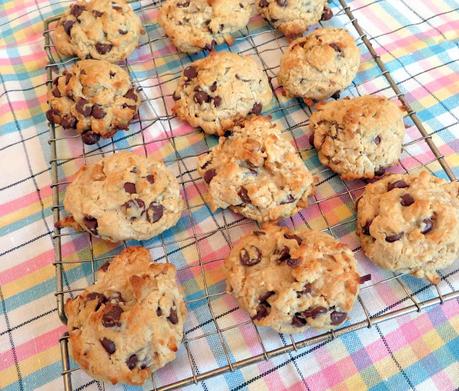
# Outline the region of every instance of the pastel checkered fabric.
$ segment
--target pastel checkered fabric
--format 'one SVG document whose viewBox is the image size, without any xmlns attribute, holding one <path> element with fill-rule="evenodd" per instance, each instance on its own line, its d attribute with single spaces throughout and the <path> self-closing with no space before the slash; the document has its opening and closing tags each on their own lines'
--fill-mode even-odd
<svg viewBox="0 0 459 391">
<path fill-rule="evenodd" d="M 70 2 L 63 0 L 0 1 L 0 189 L 0 390 L 63 390 L 60 339 L 66 330 L 57 316 L 53 240 L 56 233 L 62 249 L 62 294 L 64 301 L 92 282 L 94 269 L 122 248 L 69 230 L 54 231 L 53 212 L 65 213 L 61 206 L 65 187 L 81 165 L 124 148 L 163 159 L 178 178 L 188 207 L 177 225 L 156 238 L 138 244 L 148 247 L 156 261 L 174 263 L 190 310 L 185 329 L 186 341 L 179 350 L 176 361 L 159 370 L 144 388 L 162 387 L 231 365 L 235 370 L 188 385 L 190 390 L 323 390 L 327 389 L 346 390 L 374 389 L 381 390 L 453 390 L 459 388 L 459 298 L 357 331 L 309 344 L 304 341 L 322 333 L 312 330 L 303 335 L 283 335 L 264 328 L 255 328 L 249 317 L 225 291 L 222 263 L 231 245 L 255 225 L 228 211 L 210 212 L 204 201 L 205 186 L 196 171 L 196 158 L 217 143 L 214 136 L 206 136 L 172 117 L 172 94 L 180 71 L 186 64 L 204 55 L 179 56 L 156 23 L 159 5 L 150 0 L 134 1 L 131 6 L 141 16 L 147 32 L 139 47 L 126 64 L 134 83 L 142 89 L 143 101 L 139 118 L 127 132 L 120 132 L 113 138 L 85 148 L 73 133 L 58 128 L 52 142 L 45 116 L 49 62 L 53 76 L 75 61 L 58 57 L 44 27 L 54 28 L 55 22 L 44 21 L 63 12 Z M 455 175 L 459 177 L 459 3 L 454 0 L 419 1 L 397 0 L 355 0 L 348 3 L 370 41 Z M 354 249 L 359 262 L 360 275 L 371 274 L 373 279 L 363 285 L 359 300 L 345 325 L 368 321 L 366 310 L 371 319 L 426 302 L 459 289 L 459 262 L 442 271 L 438 291 L 426 282 L 409 276 L 391 279 L 393 274 L 376 268 L 362 255 L 354 230 L 354 202 L 362 190 L 363 182 L 344 182 L 320 164 L 308 140 L 308 107 L 302 102 L 284 97 L 276 79 L 280 55 L 288 43 L 259 17 L 254 17 L 247 28 L 239 33 L 233 46 L 220 45 L 216 50 L 229 50 L 257 58 L 269 77 L 276 97 L 266 111 L 284 130 L 318 180 L 317 192 L 308 208 L 283 223 L 293 226 L 326 230 Z M 344 26 L 355 37 L 363 58 L 357 79 L 341 96 L 356 96 L 371 93 L 383 94 L 397 101 L 397 97 L 349 19 L 339 0 L 328 2 L 336 16 L 323 25 Z M 424 168 L 447 180 L 446 174 L 411 119 L 406 117 L 407 135 L 400 163 L 392 172 L 414 171 Z M 138 389 L 134 387 L 105 385 L 92 379 L 70 361 L 73 390 Z M 241 368 L 238 362 L 270 351 L 276 352 L 293 343 L 309 345 Z M 59 202 L 53 205 L 53 189 L 58 190 Z M 52 176 L 50 161 L 57 167 L 57 177 Z M 51 145 L 56 145 L 56 156 L 51 155 Z"/>
</svg>

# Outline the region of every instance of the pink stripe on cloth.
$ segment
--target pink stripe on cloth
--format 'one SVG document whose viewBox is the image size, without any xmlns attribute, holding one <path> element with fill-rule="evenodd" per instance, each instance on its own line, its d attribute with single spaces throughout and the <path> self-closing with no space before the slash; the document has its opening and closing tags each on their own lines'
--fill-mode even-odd
<svg viewBox="0 0 459 391">
<path fill-rule="evenodd" d="M 39 201 L 38 194 L 36 191 L 27 195 L 18 198 L 14 200 L 0 205 L 0 216 L 3 216 L 7 214 L 18 210 L 19 209 L 29 206 L 33 203 Z M 48 186 L 43 187 L 45 188 L 40 189 L 40 194 L 42 198 L 47 197 L 51 195 L 51 188 Z"/>
</svg>

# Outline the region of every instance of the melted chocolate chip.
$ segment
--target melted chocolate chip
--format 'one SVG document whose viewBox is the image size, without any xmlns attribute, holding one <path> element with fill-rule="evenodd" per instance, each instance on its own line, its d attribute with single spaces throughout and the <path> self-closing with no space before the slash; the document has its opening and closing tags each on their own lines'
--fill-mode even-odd
<svg viewBox="0 0 459 391">
<path fill-rule="evenodd" d="M 290 254 L 289 249 L 287 246 L 284 246 L 280 249 L 276 249 L 274 252 L 274 254 L 278 256 L 277 259 L 277 263 L 279 263 L 279 264 L 286 261 L 290 258 Z"/>
<path fill-rule="evenodd" d="M 380 167 L 379 169 L 375 171 L 375 176 L 380 176 L 384 175 L 385 171 L 385 168 L 384 167 Z"/>
<path fill-rule="evenodd" d="M 319 306 L 318 307 L 310 308 L 302 312 L 303 316 L 306 318 L 308 318 L 309 317 L 314 319 L 318 316 L 322 314 L 327 313 L 328 311 L 325 307 Z"/>
<path fill-rule="evenodd" d="M 333 95 L 331 95 L 332 98 L 336 100 L 338 100 L 340 97 L 340 91 L 336 91 Z"/>
<path fill-rule="evenodd" d="M 281 204 L 281 205 L 293 203 L 295 200 L 295 198 L 290 194 L 288 194 L 287 198 L 279 203 Z"/>
<path fill-rule="evenodd" d="M 71 35 L 71 31 L 75 23 L 76 22 L 72 20 L 68 20 L 64 22 L 63 27 L 66 34 L 70 36 Z"/>
<path fill-rule="evenodd" d="M 154 175 L 150 174 L 146 176 L 146 180 L 151 184 L 154 184 L 155 183 L 155 179 Z"/>
<path fill-rule="evenodd" d="M 245 266 L 253 266 L 257 264 L 261 261 L 262 256 L 261 251 L 256 247 L 251 245 L 251 249 L 253 249 L 254 256 L 251 256 L 248 250 L 245 248 L 242 249 L 239 256 L 241 264 Z"/>
<path fill-rule="evenodd" d="M 211 97 L 204 91 L 200 90 L 196 92 L 195 93 L 193 97 L 195 103 L 201 104 L 205 102 L 208 103 L 211 101 Z"/>
<path fill-rule="evenodd" d="M 415 201 L 413 197 L 409 194 L 405 194 L 403 195 L 402 195 L 400 200 L 400 204 L 405 207 L 412 205 Z"/>
<path fill-rule="evenodd" d="M 190 2 L 191 1 L 187 0 L 181 3 L 177 3 L 177 7 L 180 8 L 185 8 L 189 7 L 190 3 Z"/>
<path fill-rule="evenodd" d="M 198 73 L 196 68 L 193 66 L 188 66 L 188 67 L 184 69 L 184 76 L 189 80 L 190 80 L 196 77 Z"/>
<path fill-rule="evenodd" d="M 213 97 L 213 102 L 215 107 L 219 107 L 221 105 L 222 99 L 220 96 L 217 96 Z"/>
<path fill-rule="evenodd" d="M 363 227 L 362 225 L 362 232 L 366 235 L 370 235 L 370 228 L 372 221 L 367 221 Z"/>
<path fill-rule="evenodd" d="M 163 215 L 164 211 L 164 207 L 160 204 L 153 202 L 149 205 L 149 206 L 146 212 L 146 217 L 148 222 L 153 223 L 155 223 L 161 219 Z"/>
<path fill-rule="evenodd" d="M 276 0 L 276 3 L 281 7 L 286 7 L 288 5 L 288 1 L 286 0 Z"/>
<path fill-rule="evenodd" d="M 137 198 L 133 200 L 129 200 L 123 205 L 126 209 L 126 214 L 131 218 L 129 219 L 133 220 L 140 217 L 140 216 L 144 214 L 145 210 L 145 204 L 143 200 L 139 198 Z"/>
<path fill-rule="evenodd" d="M 421 230 L 421 232 L 422 234 L 426 234 L 432 230 L 433 226 L 433 222 L 432 218 L 427 218 L 422 221 Z"/>
<path fill-rule="evenodd" d="M 81 135 L 83 143 L 87 145 L 92 145 L 98 142 L 100 138 L 100 136 L 99 134 L 92 131 L 86 131 Z"/>
<path fill-rule="evenodd" d="M 130 194 L 135 194 L 136 192 L 136 187 L 135 183 L 129 182 L 125 182 L 127 183 L 124 183 L 123 187 L 126 192 Z"/>
<path fill-rule="evenodd" d="M 173 100 L 176 101 L 180 100 L 181 98 L 182 97 L 178 94 L 177 96 L 177 91 L 175 91 L 172 96 Z"/>
<path fill-rule="evenodd" d="M 48 120 L 50 122 L 54 124 L 55 123 L 54 116 L 59 116 L 60 113 L 56 110 L 55 109 L 51 109 L 46 112 L 46 117 Z"/>
<path fill-rule="evenodd" d="M 96 235 L 97 235 L 97 231 L 98 223 L 96 218 L 89 215 L 88 215 L 84 217 L 83 221 L 88 230 L 92 233 Z"/>
<path fill-rule="evenodd" d="M 87 300 L 90 301 L 97 299 L 98 302 L 94 310 L 96 312 L 100 309 L 101 305 L 106 303 L 109 300 L 103 294 L 96 292 L 90 292 L 86 297 Z"/>
<path fill-rule="evenodd" d="M 337 53 L 342 54 L 342 50 L 340 46 L 336 43 L 330 43 L 329 46 L 333 48 Z"/>
<path fill-rule="evenodd" d="M 231 130 L 225 130 L 224 135 L 224 137 L 229 137 L 233 135 L 233 131 Z"/>
<path fill-rule="evenodd" d="M 116 73 L 111 71 L 110 70 L 109 75 L 110 79 L 114 78 L 116 75 Z"/>
<path fill-rule="evenodd" d="M 321 17 L 321 21 L 325 21 L 329 20 L 333 17 L 333 13 L 331 9 L 325 6 Z"/>
<path fill-rule="evenodd" d="M 401 239 L 403 235 L 403 233 L 404 232 L 392 235 L 390 235 L 386 236 L 385 241 L 391 243 L 397 241 Z"/>
<path fill-rule="evenodd" d="M 92 110 L 92 106 L 87 104 L 89 103 L 86 99 L 82 98 L 79 98 L 75 106 L 76 110 L 85 117 L 89 117 L 91 114 Z"/>
<path fill-rule="evenodd" d="M 121 326 L 121 322 L 120 320 L 122 312 L 123 314 L 123 309 L 118 305 L 109 305 L 109 309 L 104 314 L 102 318 L 102 323 L 104 327 L 109 328 L 115 327 L 119 327 Z"/>
<path fill-rule="evenodd" d="M 373 140 L 376 145 L 379 145 L 381 142 L 381 138 L 378 134 L 378 136 L 376 136 Z"/>
<path fill-rule="evenodd" d="M 211 92 L 215 92 L 217 88 L 217 83 L 215 80 L 213 83 L 209 88 L 209 89 Z"/>
<path fill-rule="evenodd" d="M 169 316 L 168 315 L 167 320 L 173 324 L 177 324 L 178 322 L 178 317 L 177 312 L 176 310 L 171 308 Z"/>
<path fill-rule="evenodd" d="M 65 84 L 67 85 L 72 77 L 72 74 L 70 73 L 65 73 Z M 80 72 L 83 73 L 83 70 Z"/>
<path fill-rule="evenodd" d="M 162 316 L 162 309 L 159 307 L 157 307 L 156 313 L 158 317 Z"/>
<path fill-rule="evenodd" d="M 371 274 L 366 274 L 368 275 L 360 276 L 359 278 L 359 282 L 360 284 L 364 284 L 366 282 L 371 280 Z"/>
<path fill-rule="evenodd" d="M 130 370 L 134 369 L 136 367 L 138 360 L 137 355 L 135 354 L 133 354 L 127 359 L 126 364 Z"/>
<path fill-rule="evenodd" d="M 257 305 L 256 312 L 256 313 L 252 318 L 252 319 L 257 320 L 259 320 L 269 315 L 271 306 L 266 302 L 261 302 L 261 303 Z"/>
<path fill-rule="evenodd" d="M 136 93 L 134 88 L 130 88 L 126 93 L 124 96 L 125 98 L 130 99 L 136 101 L 137 101 L 138 97 Z"/>
<path fill-rule="evenodd" d="M 211 181 L 216 175 L 216 170 L 214 169 L 210 169 L 204 173 L 204 177 L 203 178 L 206 183 L 209 184 Z"/>
<path fill-rule="evenodd" d="M 291 240 L 296 240 L 296 241 L 300 246 L 302 243 L 302 239 L 298 236 L 295 234 L 286 233 L 285 235 L 284 233 L 284 238 Z"/>
<path fill-rule="evenodd" d="M 297 312 L 292 318 L 292 323 L 291 321 L 292 326 L 297 327 L 301 327 L 305 326 L 307 322 L 302 313 Z"/>
<path fill-rule="evenodd" d="M 314 133 L 312 133 L 311 135 L 310 133 L 309 140 L 308 138 L 309 143 L 313 148 L 314 146 Z"/>
<path fill-rule="evenodd" d="M 114 342 L 109 339 L 104 337 L 100 342 L 101 344 L 105 350 L 109 355 L 113 354 L 116 350 L 116 346 Z"/>
<path fill-rule="evenodd" d="M 330 313 L 331 325 L 338 325 L 342 323 L 346 320 L 347 316 L 347 314 L 346 312 L 334 311 Z"/>
<path fill-rule="evenodd" d="M 104 271 L 105 272 L 107 271 L 110 264 L 110 261 L 108 261 L 106 262 L 98 269 Z"/>
<path fill-rule="evenodd" d="M 387 189 L 387 191 L 390 191 L 395 188 L 406 188 L 410 186 L 404 181 L 402 180 L 398 180 L 394 182 L 388 184 Z"/>
<path fill-rule="evenodd" d="M 101 119 L 105 117 L 106 113 L 103 109 L 101 105 L 97 104 L 94 104 L 92 108 L 91 115 L 96 119 Z"/>
<path fill-rule="evenodd" d="M 55 97 L 60 98 L 62 96 L 58 88 L 57 87 L 52 90 L 52 95 Z"/>
<path fill-rule="evenodd" d="M 266 232 L 258 230 L 254 231 L 253 230 L 253 234 L 256 236 L 261 236 L 266 235 Z"/>
<path fill-rule="evenodd" d="M 308 294 L 312 292 L 312 284 L 310 283 L 306 283 L 302 291 L 297 291 L 297 296 L 298 298 L 302 295 Z"/>
<path fill-rule="evenodd" d="M 99 54 L 103 55 L 111 51 L 113 47 L 113 45 L 109 43 L 103 43 L 97 42 L 95 46 L 96 49 Z"/>
<path fill-rule="evenodd" d="M 101 17 L 104 13 L 100 11 L 96 10 L 94 10 L 92 11 L 94 16 L 97 17 Z"/>
<path fill-rule="evenodd" d="M 78 18 L 82 13 L 85 9 L 86 8 L 77 4 L 73 4 L 71 7 L 71 12 L 70 10 L 71 15 L 72 15 L 76 18 Z"/>
<path fill-rule="evenodd" d="M 269 6 L 269 2 L 266 0 L 261 0 L 259 1 L 259 5 L 261 8 L 265 8 Z"/>
<path fill-rule="evenodd" d="M 120 35 L 125 35 L 129 32 L 126 30 L 125 30 L 119 29 L 118 32 Z"/>
<path fill-rule="evenodd" d="M 76 127 L 77 120 L 75 117 L 71 116 L 64 116 L 66 117 L 62 118 L 61 123 L 62 127 L 66 129 L 75 129 Z"/>
<path fill-rule="evenodd" d="M 243 186 L 242 185 L 237 194 L 240 198 L 244 204 L 250 204 L 251 202 L 251 200 L 248 194 L 248 193 L 247 189 Z"/>
<path fill-rule="evenodd" d="M 262 109 L 262 104 L 257 102 L 257 103 L 254 104 L 252 108 L 250 113 L 255 114 L 257 115 L 261 113 Z"/>
</svg>

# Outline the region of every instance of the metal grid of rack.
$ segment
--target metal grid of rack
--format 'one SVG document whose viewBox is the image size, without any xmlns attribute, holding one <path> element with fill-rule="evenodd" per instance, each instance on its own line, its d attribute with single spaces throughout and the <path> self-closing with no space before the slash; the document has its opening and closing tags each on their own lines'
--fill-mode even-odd
<svg viewBox="0 0 459 391">
<path fill-rule="evenodd" d="M 228 248 L 244 232 L 254 227 L 254 223 L 224 210 L 211 214 L 202 198 L 205 188 L 195 169 L 195 158 L 216 144 L 216 138 L 182 125 L 171 113 L 173 89 L 183 67 L 204 53 L 193 56 L 181 55 L 170 49 L 168 41 L 154 21 L 160 2 L 132 1 L 132 6 L 143 20 L 147 32 L 135 58 L 122 64 L 129 72 L 133 82 L 141 91 L 142 103 L 138 119 L 128 131 L 92 146 L 82 145 L 80 137 L 50 124 L 51 166 L 54 222 L 60 220 L 64 214 L 62 201 L 65 188 L 78 166 L 123 149 L 133 149 L 162 158 L 178 178 L 186 203 L 186 210 L 177 227 L 142 245 L 150 249 L 156 262 L 174 262 L 185 290 L 186 301 L 194 326 L 186 326 L 181 358 L 170 364 L 189 368 L 181 380 L 171 383 L 159 371 L 151 378 L 151 389 L 167 390 L 193 383 L 301 348 L 335 338 L 341 335 L 459 297 L 458 267 L 441 272 L 442 282 L 436 287 L 408 276 L 372 269 L 368 262 L 364 264 L 365 272 L 371 271 L 373 278 L 371 282 L 363 286 L 350 320 L 340 328 L 324 332 L 311 331 L 303 335 L 288 336 L 289 341 L 276 345 L 276 334 L 257 327 L 247 315 L 239 322 L 225 321 L 227 315 L 240 310 L 228 296 L 216 270 L 221 266 L 222 257 L 214 258 L 203 243 L 219 241 Z M 360 261 L 364 258 L 352 233 L 355 220 L 354 203 L 364 188 L 364 182 L 343 182 L 338 176 L 319 164 L 309 143 L 307 125 L 311 109 L 300 100 L 283 98 L 276 83 L 279 54 L 289 45 L 284 37 L 267 25 L 258 23 L 247 27 L 236 39 L 234 46 L 217 48 L 256 57 L 263 66 L 275 94 L 274 104 L 265 112 L 279 122 L 305 162 L 318 179 L 316 195 L 311 198 L 309 208 L 285 222 L 293 227 L 306 226 L 325 231 L 349 244 Z M 345 0 L 331 2 L 335 16 L 330 23 L 347 28 L 355 38 L 369 72 L 360 72 L 355 82 L 343 93 L 353 96 L 369 93 L 381 94 L 398 101 L 407 109 L 406 120 L 408 136 L 396 172 L 410 172 L 421 169 L 434 171 L 451 180 L 457 179 L 373 47 L 375 40 L 363 31 Z M 53 234 L 57 287 L 56 294 L 59 317 L 65 323 L 64 302 L 96 279 L 95 270 L 120 249 L 103 245 L 86 234 L 56 228 Z M 48 56 L 48 86 L 56 75 L 76 60 L 61 59 L 54 50 L 51 33 L 59 15 L 45 21 L 45 50 Z M 194 347 L 201 339 L 211 339 L 220 358 L 218 367 L 201 369 Z M 234 331 L 253 333 L 257 354 L 241 355 L 228 337 Z M 63 368 L 62 373 L 65 389 L 72 390 L 72 374 L 79 369 L 69 359 L 68 340 L 65 334 L 60 340 Z M 370 302 L 371 291 L 388 288 L 394 298 L 390 307 Z M 347 217 L 341 220 L 328 211 L 327 204 L 338 202 Z M 67 256 L 69 246 L 77 252 L 77 259 Z M 82 389 L 97 381 L 89 381 L 76 388 Z M 186 259 L 176 256 L 186 250 Z M 194 312 L 205 311 L 206 315 L 195 316 Z M 97 382 L 99 389 L 105 384 Z M 423 151 L 420 159 L 417 151 Z"/>
</svg>

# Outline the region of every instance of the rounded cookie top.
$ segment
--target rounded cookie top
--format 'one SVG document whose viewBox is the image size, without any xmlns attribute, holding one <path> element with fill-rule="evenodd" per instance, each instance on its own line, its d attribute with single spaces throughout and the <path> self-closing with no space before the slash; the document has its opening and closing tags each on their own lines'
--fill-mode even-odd
<svg viewBox="0 0 459 391">
<path fill-rule="evenodd" d="M 89 1 L 77 0 L 64 14 L 57 24 L 53 37 L 53 42 L 58 52 L 65 56 L 77 56 L 81 59 L 91 58 L 96 59 L 101 59 L 111 62 L 117 62 L 126 59 L 138 45 L 140 35 L 144 32 L 141 22 L 130 6 L 125 0 L 93 0 Z"/>
<path fill-rule="evenodd" d="M 102 137 L 109 138 L 119 129 L 128 129 L 129 122 L 136 116 L 140 99 L 135 89 L 132 85 L 127 72 L 119 66 L 103 60 L 82 60 L 75 63 L 70 69 L 54 79 L 51 89 L 48 93 L 48 100 L 50 108 L 46 114 L 50 122 L 61 125 L 67 129 L 76 129 L 78 133 L 82 134 L 82 139 L 85 144 L 94 144 Z"/>
<path fill-rule="evenodd" d="M 356 270 L 356 261 L 351 250 L 325 233 L 310 230 L 294 231 L 287 228 L 274 225 L 264 225 L 262 229 L 244 237 L 240 242 L 235 245 L 224 264 L 226 269 L 228 290 L 235 296 L 241 307 L 247 311 L 257 325 L 270 327 L 282 333 L 304 332 L 307 327 L 328 328 L 334 327 L 345 321 L 359 291 L 360 278 Z"/>
<path fill-rule="evenodd" d="M 314 135 L 314 145 L 317 150 L 321 163 L 329 167 L 345 179 L 372 178 L 376 175 L 382 175 L 385 168 L 395 163 L 400 157 L 405 130 L 402 112 L 397 105 L 384 97 L 374 96 L 365 96 L 356 98 L 334 101 L 319 105 L 310 118 L 310 127 Z"/>
<path fill-rule="evenodd" d="M 320 28 L 308 35 L 292 41 L 281 59 L 278 77 L 280 83 L 289 95 L 318 100 L 326 99 L 351 84 L 358 70 L 360 63 L 360 53 L 351 35 L 345 29 L 329 28 Z"/>
<path fill-rule="evenodd" d="M 417 276 L 426 278 L 435 284 L 440 280 L 435 270 L 449 266 L 459 255 L 459 182 L 449 183 L 424 171 L 418 174 L 396 174 L 388 176 L 367 186 L 357 205 L 357 224 L 356 231 L 364 251 L 368 258 L 381 267 L 394 271 L 408 271 Z"/>
<path fill-rule="evenodd" d="M 204 49 L 211 50 L 215 44 L 219 44 L 225 41 L 230 45 L 233 40 L 231 34 L 245 27 L 250 19 L 251 13 L 253 7 L 249 0 L 234 1 L 224 0 L 167 0 L 161 7 L 159 15 L 159 23 L 178 50 L 187 53 L 194 53 Z"/>
<path fill-rule="evenodd" d="M 316 23 L 321 19 L 324 12 L 327 0 L 256 0 L 256 6 L 259 13 L 279 30 L 287 36 L 295 36 L 302 33 L 308 29 L 308 27 Z"/>
<path fill-rule="evenodd" d="M 151 376 L 151 372 L 163 366 L 174 359 L 183 336 L 183 327 L 187 311 L 181 292 L 176 282 L 176 271 L 174 265 L 152 263 L 148 251 L 141 247 L 128 247 L 98 271 L 98 281 L 76 297 L 68 300 L 65 305 L 65 310 L 68 320 L 67 325 L 72 356 L 79 365 L 94 378 L 109 381 L 113 383 L 124 383 L 141 385 Z"/>
<path fill-rule="evenodd" d="M 236 212 L 246 217 L 260 222 L 274 220 L 292 215 L 302 208 L 307 206 L 307 198 L 313 191 L 313 177 L 291 144 L 281 136 L 281 128 L 266 117 L 258 116 L 250 116 L 226 132 L 228 137 L 221 137 L 218 144 L 208 154 L 201 156 L 198 161 L 198 171 L 208 185 L 208 194 L 207 199 L 212 210 L 229 207 Z"/>
<path fill-rule="evenodd" d="M 178 117 L 196 127 L 201 127 L 205 133 L 222 135 L 226 129 L 233 126 L 235 122 L 251 113 L 260 114 L 264 106 L 269 105 L 272 98 L 272 92 L 266 75 L 254 59 L 229 52 L 212 52 L 208 57 L 196 61 L 184 69 L 173 97 L 175 101 L 174 111 Z"/>
<path fill-rule="evenodd" d="M 96 163 L 82 167 L 72 182 L 67 188 L 64 200 L 64 206 L 78 225 L 83 229 L 98 237 L 115 242 L 129 239 L 140 240 L 147 240 L 176 224 L 183 209 L 183 205 L 177 180 L 166 168 L 162 162 L 157 161 L 151 157 L 140 156 L 130 152 L 119 152 L 102 159 Z"/>
</svg>

